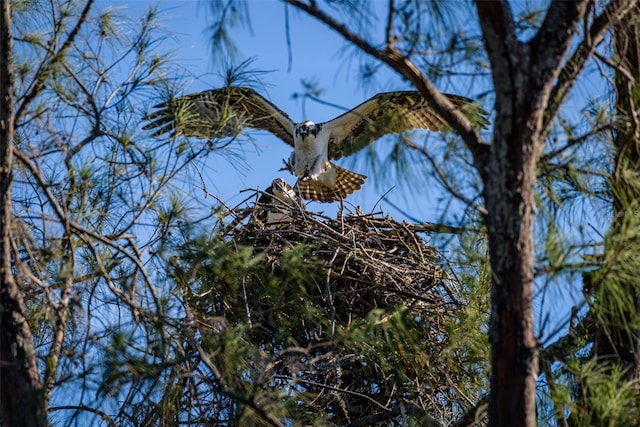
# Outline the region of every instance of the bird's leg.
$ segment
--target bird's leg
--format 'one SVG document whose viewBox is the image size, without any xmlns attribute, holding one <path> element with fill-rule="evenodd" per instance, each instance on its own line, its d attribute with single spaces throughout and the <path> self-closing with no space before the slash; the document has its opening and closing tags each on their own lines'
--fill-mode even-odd
<svg viewBox="0 0 640 427">
<path fill-rule="evenodd" d="M 294 174 L 293 169 L 293 167 L 290 160 L 288 160 L 282 159 L 283 163 L 284 163 L 284 167 L 280 168 L 279 171 L 288 171 L 293 174 Z"/>
<path fill-rule="evenodd" d="M 344 221 L 343 210 L 344 208 L 343 203 L 343 199 L 340 199 L 339 201 L 338 218 L 340 219 L 341 227 L 341 233 L 345 234 L 344 233 Z"/>
</svg>

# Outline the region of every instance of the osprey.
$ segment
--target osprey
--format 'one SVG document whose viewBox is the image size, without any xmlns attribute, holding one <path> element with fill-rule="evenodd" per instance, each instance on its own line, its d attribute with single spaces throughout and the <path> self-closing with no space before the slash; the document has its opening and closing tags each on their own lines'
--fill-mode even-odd
<svg viewBox="0 0 640 427">
<path fill-rule="evenodd" d="M 254 209 L 254 213 L 252 219 L 258 221 L 268 227 L 276 227 L 280 224 L 286 223 L 292 219 L 291 215 L 292 209 L 303 208 L 303 206 L 298 195 L 290 185 L 283 178 L 276 178 L 257 201 Z"/>
<path fill-rule="evenodd" d="M 339 167 L 330 161 L 353 154 L 386 134 L 397 133 L 414 129 L 426 129 L 436 131 L 450 130 L 448 126 L 417 91 L 404 91 L 380 93 L 347 112 L 327 122 L 317 123 L 307 120 L 297 124 L 284 112 L 251 88 L 230 86 L 183 96 L 155 106 L 159 110 L 145 117 L 150 121 L 143 129 L 155 129 L 153 135 L 157 136 L 167 132 L 208 139 L 236 136 L 246 127 L 269 131 L 294 148 L 285 168 L 298 177 L 296 187 L 303 198 L 325 202 L 340 200 L 362 187 L 366 176 Z M 487 113 L 473 104 L 473 100 L 461 96 L 446 94 L 447 98 L 474 123 L 485 126 Z"/>
</svg>

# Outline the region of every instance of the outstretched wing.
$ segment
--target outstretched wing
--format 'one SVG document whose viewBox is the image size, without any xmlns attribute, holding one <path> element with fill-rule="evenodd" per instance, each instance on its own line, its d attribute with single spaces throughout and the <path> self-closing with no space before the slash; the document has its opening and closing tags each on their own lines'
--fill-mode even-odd
<svg viewBox="0 0 640 427">
<path fill-rule="evenodd" d="M 160 109 L 147 116 L 145 120 L 151 121 L 142 129 L 154 129 L 154 136 L 169 132 L 173 134 L 182 134 L 207 139 L 235 136 L 239 134 L 244 127 L 249 127 L 269 131 L 281 139 L 286 143 L 293 146 L 293 131 L 294 123 L 287 114 L 252 89 L 243 87 L 226 87 L 179 97 L 153 107 Z"/>
<path fill-rule="evenodd" d="M 445 121 L 433 110 L 425 99 L 416 91 L 399 91 L 378 94 L 342 115 L 324 124 L 329 127 L 330 138 L 329 143 L 329 157 L 334 160 L 355 153 L 386 134 L 397 133 L 414 129 L 424 129 L 436 131 L 444 131 L 450 129 Z M 472 99 L 456 95 L 444 94 L 457 107 L 475 124 L 485 128 L 488 124 L 486 112 L 474 104 Z"/>
</svg>

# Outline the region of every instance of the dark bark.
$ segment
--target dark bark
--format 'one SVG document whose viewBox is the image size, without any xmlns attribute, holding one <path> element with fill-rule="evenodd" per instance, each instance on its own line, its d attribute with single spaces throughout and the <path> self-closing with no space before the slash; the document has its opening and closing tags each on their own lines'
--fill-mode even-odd
<svg viewBox="0 0 640 427">
<path fill-rule="evenodd" d="M 0 18 L 0 414 L 3 422 L 9 426 L 41 426 L 46 424 L 46 411 L 32 338 L 19 288 L 12 273 L 11 262 L 11 239 L 12 213 L 11 209 L 12 145 L 14 128 L 13 111 L 11 16 L 10 0 L 3 0 Z"/>
</svg>

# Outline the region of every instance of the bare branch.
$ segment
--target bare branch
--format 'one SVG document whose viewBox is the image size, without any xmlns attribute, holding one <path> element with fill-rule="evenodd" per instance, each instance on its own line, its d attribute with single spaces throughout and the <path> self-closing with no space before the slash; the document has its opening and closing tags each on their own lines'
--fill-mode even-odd
<svg viewBox="0 0 640 427">
<path fill-rule="evenodd" d="M 427 149 L 416 144 L 411 141 L 404 139 L 403 144 L 412 149 L 419 152 L 427 158 L 436 172 L 441 183 L 449 193 L 483 215 L 489 214 L 484 206 L 478 205 L 454 188 L 447 178 L 445 172 Z"/>
<path fill-rule="evenodd" d="M 86 228 L 69 219 L 64 209 L 60 204 L 48 185 L 41 173 L 25 154 L 18 150 L 14 150 L 15 157 L 27 168 L 38 182 L 40 188 L 45 194 L 60 222 L 68 225 L 70 231 L 75 233 L 88 244 L 92 240 L 99 241 L 113 248 L 125 256 L 136 265 L 143 276 L 145 281 L 155 300 L 156 307 L 159 311 L 158 315 L 162 317 L 162 306 L 157 295 L 152 281 L 146 269 L 143 264 L 141 257 L 136 254 L 132 253 L 116 241 L 119 236 L 104 236 Z"/>
<path fill-rule="evenodd" d="M 352 391 L 347 389 L 336 387 L 330 385 L 288 376 L 280 375 L 274 375 L 273 378 L 278 379 L 284 379 L 296 383 L 304 384 L 317 387 L 324 388 L 330 390 L 353 395 L 364 399 L 372 403 L 379 408 L 387 412 L 391 412 L 391 409 L 387 407 L 368 396 L 361 393 Z"/>
<path fill-rule="evenodd" d="M 42 90 L 44 87 L 46 76 L 52 66 L 64 57 L 63 56 L 67 48 L 72 45 L 82 26 L 86 21 L 94 0 L 87 0 L 87 1 L 76 23 L 76 24 L 59 50 L 52 55 L 51 59 L 40 68 L 34 77 L 35 83 L 20 105 L 15 115 L 15 119 L 16 123 L 19 122 L 22 116 L 30 104 Z"/>
<path fill-rule="evenodd" d="M 285 425 L 274 416 L 267 411 L 254 400 L 249 398 L 234 391 L 225 384 L 223 380 L 222 375 L 209 356 L 209 355 L 198 343 L 193 343 L 198 352 L 201 359 L 209 369 L 219 386 L 222 392 L 235 400 L 248 406 L 254 410 L 258 414 L 270 425 L 277 427 L 282 427 Z"/>
<path fill-rule="evenodd" d="M 49 408 L 50 413 L 51 412 L 63 410 L 84 411 L 92 413 L 97 415 L 111 427 L 116 427 L 117 425 L 110 416 L 101 410 L 84 405 L 64 405 L 62 406 L 58 406 Z"/>
<path fill-rule="evenodd" d="M 540 160 L 540 164 L 544 164 L 549 162 L 555 157 L 561 154 L 572 147 L 579 145 L 587 141 L 591 138 L 602 133 L 613 130 L 613 124 L 606 124 L 604 125 L 595 127 L 587 132 L 585 134 L 570 138 L 565 144 L 558 148 L 552 151 L 541 156 Z"/>
<path fill-rule="evenodd" d="M 394 0 L 389 0 L 388 13 L 387 21 L 386 38 L 386 47 L 388 51 L 394 50 L 394 41 L 393 30 L 395 14 L 395 5 Z"/>
</svg>

